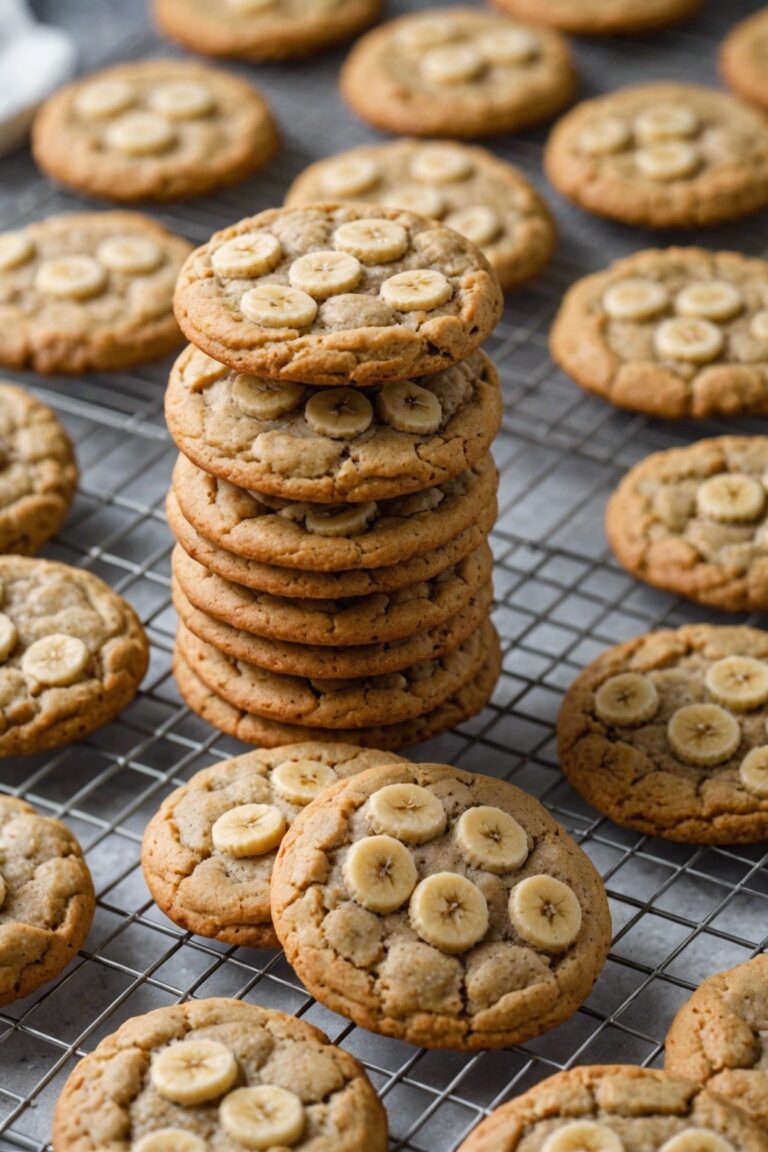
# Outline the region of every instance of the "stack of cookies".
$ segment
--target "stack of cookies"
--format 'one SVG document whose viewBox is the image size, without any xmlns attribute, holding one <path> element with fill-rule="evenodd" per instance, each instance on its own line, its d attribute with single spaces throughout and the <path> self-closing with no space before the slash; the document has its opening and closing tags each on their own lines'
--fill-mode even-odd
<svg viewBox="0 0 768 1152">
<path fill-rule="evenodd" d="M 386 748 L 410 745 L 453 726 L 481 709 L 491 695 L 499 670 L 499 641 L 490 622 L 492 557 L 486 540 L 496 515 L 497 474 L 488 450 L 502 418 L 499 379 L 492 362 L 478 349 L 502 311 L 499 281 L 479 248 L 453 230 L 406 211 L 350 204 L 267 211 L 219 233 L 190 257 L 177 283 L 175 314 L 191 343 L 171 372 L 166 404 L 168 425 L 180 452 L 168 501 L 168 518 L 178 544 L 173 557 L 173 597 L 180 619 L 175 656 L 177 684 L 190 707 L 217 727 L 246 741 L 269 747 L 300 739 L 340 740 Z"/>
</svg>

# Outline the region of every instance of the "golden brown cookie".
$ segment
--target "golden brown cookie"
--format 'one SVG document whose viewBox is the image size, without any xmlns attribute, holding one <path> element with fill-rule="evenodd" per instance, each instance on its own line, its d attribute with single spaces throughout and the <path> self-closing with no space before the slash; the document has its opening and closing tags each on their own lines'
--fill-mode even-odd
<svg viewBox="0 0 768 1152">
<path fill-rule="evenodd" d="M 701 5 L 701 0 L 574 0 L 493 0 L 497 7 L 512 16 L 558 29 L 568 33 L 592 36 L 638 34 L 655 31 L 679 23 L 693 14 Z"/>
<path fill-rule="evenodd" d="M 763 8 L 737 24 L 728 35 L 722 45 L 719 59 L 720 71 L 727 84 L 740 96 L 764 109 L 768 108 L 768 8 Z"/>
</svg>

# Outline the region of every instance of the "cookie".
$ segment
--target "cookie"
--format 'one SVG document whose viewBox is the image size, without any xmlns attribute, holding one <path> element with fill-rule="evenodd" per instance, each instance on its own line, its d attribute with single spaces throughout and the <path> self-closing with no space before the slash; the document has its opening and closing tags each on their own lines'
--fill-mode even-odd
<svg viewBox="0 0 768 1152">
<path fill-rule="evenodd" d="M 737 1106 L 768 1132 L 768 1071 L 764 1056 L 765 1037 L 768 1030 L 768 954 L 761 954 L 746 962 L 705 980 L 676 1014 L 666 1039 L 665 1068 L 669 1073 L 697 1081 L 709 1091 Z"/>
<path fill-rule="evenodd" d="M 350 526 L 318 517 L 307 505 L 270 500 L 201 471 L 181 455 L 174 468 L 172 492 L 182 516 L 204 537 L 232 554 L 269 566 L 295 569 L 307 579 L 351 571 L 375 579 L 374 570 L 398 566 L 410 560 L 438 552 L 465 531 L 482 523 L 485 536 L 493 523 L 488 511 L 495 506 L 498 477 L 492 458 L 487 454 L 460 476 L 428 490 L 377 503 L 368 523 Z M 323 594 L 307 591 L 309 597 Z"/>
<path fill-rule="evenodd" d="M 653 228 L 704 226 L 741 217 L 768 204 L 768 126 L 762 116 L 724 93 L 700 86 L 672 82 L 625 88 L 583 102 L 559 121 L 547 141 L 544 159 L 546 172 L 556 189 L 587 211 L 623 222 Z"/>
<path fill-rule="evenodd" d="M 380 388 L 307 388 L 292 382 L 273 382 L 230 371 L 190 345 L 173 367 L 165 400 L 165 414 L 169 430 L 180 451 L 202 469 L 242 487 L 283 499 L 325 503 L 356 502 L 359 507 L 342 512 L 365 527 L 376 511 L 374 500 L 393 498 L 442 483 L 465 471 L 486 454 L 502 422 L 502 399 L 498 373 L 489 358 L 480 351 L 438 373 L 412 381 L 384 383 Z"/>
<path fill-rule="evenodd" d="M 226 581 L 205 569 L 177 547 L 172 556 L 173 573 L 186 597 L 195 608 L 236 628 L 270 639 L 333 647 L 388 643 L 439 626 L 462 610 L 492 577 L 492 554 L 486 544 L 459 564 L 429 581 L 386 595 L 375 595 L 338 601 L 295 600 L 263 593 Z"/>
<path fill-rule="evenodd" d="M 133 608 L 92 573 L 55 562 L 11 556 L 0 557 L 0 756 L 37 752 L 79 739 L 114 719 L 133 699 L 148 664 L 148 642 Z"/>
<path fill-rule="evenodd" d="M 768 8 L 762 8 L 746 19 L 736 24 L 723 43 L 719 59 L 720 71 L 726 83 L 740 96 L 764 109 L 768 109 Z"/>
<path fill-rule="evenodd" d="M 494 14 L 470 8 L 447 8 L 407 14 L 377 27 L 357 41 L 343 65 L 340 76 L 340 91 L 352 110 L 379 130 L 412 135 L 469 138 L 520 130 L 550 118 L 570 102 L 576 87 L 576 74 L 567 42 L 556 32 L 520 24 Z"/>
<path fill-rule="evenodd" d="M 293 181 L 284 201 L 290 207 L 327 200 L 342 201 L 370 201 L 419 213 L 442 221 L 478 245 L 498 275 L 503 289 L 507 291 L 534 277 L 551 259 L 557 234 L 549 207 L 521 171 L 482 148 L 456 143 L 444 144 L 402 139 L 387 143 L 356 148 L 311 164 Z"/>
<path fill-rule="evenodd" d="M 60 974 L 76 955 L 89 933 L 95 906 L 93 882 L 78 842 L 66 826 L 58 820 L 38 815 L 32 806 L 16 798 L 1 796 L 0 801 L 0 1007 L 21 999 Z"/>
<path fill-rule="evenodd" d="M 458 1152 L 560 1152 L 582 1148 L 637 1152 L 767 1152 L 768 1136 L 736 1108 L 704 1091 L 700 1085 L 657 1070 L 626 1065 L 597 1065 L 574 1068 L 543 1080 L 527 1092 L 494 1110 L 459 1147 Z"/>
<path fill-rule="evenodd" d="M 414 746 L 460 725 L 483 710 L 491 697 L 500 673 L 501 656 L 498 638 L 494 632 L 482 663 L 471 680 L 451 697 L 432 711 L 410 721 L 370 728 L 339 730 L 311 729 L 264 718 L 233 707 L 206 686 L 184 660 L 177 648 L 174 652 L 173 671 L 182 698 L 190 709 L 214 727 L 245 742 L 269 748 L 288 743 L 308 740 L 352 743 L 369 747 L 396 749 Z"/>
<path fill-rule="evenodd" d="M 710 252 L 697 248 L 671 248 L 638 252 L 579 282 L 567 292 L 551 332 L 550 347 L 553 358 L 578 384 L 623 408 L 669 418 L 768 412 L 768 261 L 747 258 L 735 252 Z"/>
<path fill-rule="evenodd" d="M 567 33 L 592 36 L 638 34 L 654 31 L 679 23 L 693 14 L 701 5 L 701 0 L 642 0 L 641 4 L 633 0 L 578 0 L 578 4 L 570 0 L 493 0 L 497 7 L 511 16 L 556 28 Z"/>
<path fill-rule="evenodd" d="M 462 645 L 488 616 L 493 600 L 493 589 L 490 582 L 482 587 L 465 608 L 440 626 L 391 643 L 340 648 L 272 640 L 237 629 L 200 611 L 192 606 L 175 579 L 172 588 L 174 606 L 181 621 L 189 632 L 227 657 L 281 674 L 321 679 L 365 677 L 371 675 L 383 676 L 399 672 L 417 663 L 436 660 Z"/>
<path fill-rule="evenodd" d="M 386 1114 L 361 1065 L 348 1053 L 333 1046 L 322 1032 L 300 1019 L 240 1001 L 215 998 L 168 1006 L 128 1020 L 77 1064 L 65 1084 L 55 1110 L 52 1143 L 54 1152 L 99 1152 L 108 1147 L 153 1152 L 160 1148 L 197 1152 L 205 1148 L 293 1148 L 310 1152 L 327 1146 L 337 1152 L 387 1152 Z"/>
<path fill-rule="evenodd" d="M 124 368 L 163 356 L 183 342 L 172 309 L 173 286 L 192 245 L 145 216 L 133 212 L 105 211 L 53 216 L 16 231 L 0 233 L 0 364 L 43 373 L 77 374 L 86 371 Z"/>
<path fill-rule="evenodd" d="M 388 752 L 362 751 L 353 745 L 305 743 L 281 747 L 271 751 L 252 751 L 202 770 L 168 796 L 145 830 L 141 855 L 145 879 L 155 902 L 166 916 L 183 929 L 230 944 L 260 948 L 277 947 L 270 911 L 270 877 L 279 842 L 286 829 L 307 804 L 329 784 L 377 765 L 398 762 L 400 758 Z"/>
<path fill-rule="evenodd" d="M 193 62 L 165 59 L 124 62 L 60 88 L 43 105 L 33 124 L 32 145 L 35 161 L 48 176 L 84 194 L 122 202 L 141 200 L 165 201 L 202 194 L 238 182 L 271 160 L 279 142 L 270 109 L 258 90 L 237 76 Z"/>
<path fill-rule="evenodd" d="M 332 785 L 299 816 L 281 843 L 272 878 L 272 916 L 286 956 L 307 989 L 320 1003 L 370 1030 L 425 1046 L 468 1050 L 505 1047 L 536 1037 L 571 1016 L 588 994 L 604 963 L 610 942 L 610 915 L 601 879 L 588 858 L 536 800 L 506 782 L 432 763 L 372 768 L 351 780 Z"/>
<path fill-rule="evenodd" d="M 360 386 L 434 373 L 469 355 L 485 340 L 502 314 L 502 295 L 497 277 L 478 248 L 449 228 L 409 212 L 372 205 L 342 205 L 268 210 L 219 232 L 190 256 L 179 277 L 175 297 L 176 318 L 189 340 L 216 360 L 240 372 L 306 384 Z"/>
<path fill-rule="evenodd" d="M 32 554 L 61 527 L 67 515 L 77 484 L 77 467 L 71 441 L 52 410 L 16 385 L 0 381 L 0 552 Z"/>
<path fill-rule="evenodd" d="M 614 821 L 649 835 L 690 843 L 754 843 L 768 838 L 768 633 L 750 627 L 721 627 L 701 624 L 651 633 L 613 647 L 592 662 L 571 686 L 562 705 L 558 722 L 558 745 L 561 768 L 574 787 L 591 804 Z"/>
<path fill-rule="evenodd" d="M 153 12 L 156 22 L 164 33 L 193 51 L 212 56 L 226 56 L 256 61 L 301 57 L 321 50 L 351 38 L 369 26 L 378 17 L 380 0 L 334 0 L 318 3 L 307 0 L 189 0 L 153 0 Z"/>
<path fill-rule="evenodd" d="M 768 437 L 722 436 L 650 455 L 628 471 L 611 497 L 606 511 L 606 533 L 617 559 L 634 576 L 654 586 L 727 611 L 751 611 L 768 609 L 768 509 L 764 483 L 768 475 Z"/>
</svg>

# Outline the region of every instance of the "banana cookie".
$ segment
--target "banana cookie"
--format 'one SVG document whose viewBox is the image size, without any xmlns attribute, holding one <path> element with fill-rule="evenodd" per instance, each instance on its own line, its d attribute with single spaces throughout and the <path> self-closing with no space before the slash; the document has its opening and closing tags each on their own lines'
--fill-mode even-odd
<svg viewBox="0 0 768 1152">
<path fill-rule="evenodd" d="M 450 1047 L 462 1050 L 505 1047 L 537 1036 L 571 1016 L 589 992 L 602 967 L 610 942 L 610 916 L 602 883 L 591 862 L 537 801 L 506 782 L 433 764 L 379 767 L 330 787 L 300 815 L 282 841 L 273 872 L 272 912 L 277 934 L 300 979 L 320 1003 L 368 1029 L 429 1047 Z"/>
<path fill-rule="evenodd" d="M 401 761 L 395 754 L 340 744 L 302 743 L 264 751 L 253 751 L 204 769 L 168 796 L 145 830 L 141 856 L 145 879 L 155 902 L 170 919 L 185 930 L 230 944 L 260 948 L 278 947 L 270 915 L 270 879 L 277 848 L 288 827 L 307 804 L 332 783 L 370 768 Z"/>
<path fill-rule="evenodd" d="M 768 412 L 768 262 L 728 252 L 710 252 L 696 248 L 674 248 L 640 252 L 578 282 L 566 295 L 551 331 L 550 347 L 553 358 L 578 384 L 621 407 L 668 418 Z"/>
<path fill-rule="evenodd" d="M 237 76 L 196 63 L 169 59 L 126 62 L 86 77 L 57 90 L 44 104 L 33 125 L 32 144 L 35 160 L 47 175 L 85 194 L 126 202 L 144 199 L 162 201 L 202 194 L 239 181 L 269 161 L 277 148 L 277 132 L 268 104 L 254 87 Z"/>
<path fill-rule="evenodd" d="M 722 436 L 650 455 L 628 471 L 611 497 L 606 511 L 606 533 L 617 559 L 634 576 L 654 586 L 727 611 L 751 611 L 768 609 L 768 437 Z"/>
<path fill-rule="evenodd" d="M 114 719 L 132 700 L 148 665 L 148 642 L 133 608 L 90 572 L 46 560 L 6 556 L 0 558 L 0 756 L 36 752 L 79 739 Z"/>
<path fill-rule="evenodd" d="M 189 257 L 179 277 L 175 297 L 176 316 L 188 340 L 217 360 L 240 372 L 306 384 L 362 386 L 437 372 L 474 351 L 487 338 L 501 314 L 503 301 L 498 279 L 478 247 L 448 227 L 408 212 L 371 205 L 326 205 L 268 210 L 217 233 Z"/>
<path fill-rule="evenodd" d="M 704 1091 L 700 1085 L 656 1070 L 626 1065 L 599 1065 L 574 1068 L 548 1078 L 524 1094 L 497 1108 L 461 1145 L 457 1152 L 602 1152 L 768 1152 L 768 1135 L 734 1106 Z"/>
<path fill-rule="evenodd" d="M 609 649 L 585 669 L 572 685 L 563 702 L 558 721 L 558 749 L 562 770 L 582 797 L 618 823 L 648 834 L 689 843 L 753 843 L 768 839 L 768 632 L 748 627 L 722 627 L 702 624 L 651 633 Z"/>
<path fill-rule="evenodd" d="M 554 250 L 556 236 L 553 218 L 544 200 L 519 170 L 485 149 L 457 143 L 434 143 L 403 139 L 384 144 L 356 148 L 312 164 L 297 177 L 286 195 L 285 204 L 290 207 L 326 200 L 341 201 L 371 201 L 438 219 L 479 246 L 497 273 L 503 289 L 508 290 L 535 276 L 548 262 Z"/>
<path fill-rule="evenodd" d="M 61 973 L 75 956 L 89 933 L 95 906 L 93 883 L 78 842 L 66 826 L 56 819 L 40 816 L 28 803 L 4 795 L 0 800 L 0 1005 L 5 1005 L 26 996 Z"/>
<path fill-rule="evenodd" d="M 78 1063 L 65 1085 L 55 1110 L 52 1143 L 54 1152 L 101 1152 L 105 1149 L 130 1149 L 134 1152 L 201 1152 L 205 1149 L 296 1149 L 305 1152 L 387 1152 L 386 1114 L 361 1065 L 348 1053 L 333 1046 L 324 1034 L 303 1020 L 237 1000 L 203 999 L 162 1008 L 129 1020 Z"/>
<path fill-rule="evenodd" d="M 420 136 L 475 137 L 518 130 L 550 118 L 568 103 L 576 90 L 576 74 L 566 40 L 554 31 L 526 26 L 497 15 L 472 8 L 447 8 L 403 15 L 368 32 L 353 47 L 342 68 L 340 78 L 341 93 L 354 112 L 382 131 Z"/>
<path fill-rule="evenodd" d="M 721 49 L 719 62 L 721 74 L 728 85 L 740 96 L 764 109 L 768 109 L 768 8 L 762 8 L 751 16 L 737 24 L 726 38 Z"/>
<path fill-rule="evenodd" d="M 302 57 L 349 39 L 373 23 L 380 11 L 380 0 L 153 0 L 154 17 L 161 30 L 191 50 L 213 56 L 226 56 L 255 61 Z"/>
<path fill-rule="evenodd" d="M 662 83 L 621 89 L 583 102 L 559 121 L 548 139 L 544 157 L 547 175 L 560 192 L 588 211 L 624 222 L 654 228 L 702 226 L 737 218 L 768 204 L 768 125 L 761 115 L 726 94 L 701 86 L 673 83 Z"/>
<path fill-rule="evenodd" d="M 107 211 L 53 216 L 19 230 L 0 233 L 0 363 L 16 368 L 29 368 L 41 373 L 66 373 L 123 368 L 162 356 L 183 342 L 172 308 L 174 284 L 192 245 L 145 216 L 133 212 Z"/>
<path fill-rule="evenodd" d="M 677 1013 L 666 1039 L 665 1068 L 669 1073 L 694 1080 L 718 1096 L 730 1101 L 768 1131 L 768 979 L 768 954 L 761 954 L 746 962 L 705 980 Z"/>
<path fill-rule="evenodd" d="M 497 7 L 515 17 L 557 28 L 564 32 L 580 35 L 620 35 L 650 32 L 676 24 L 693 14 L 701 5 L 701 0 L 591 0 L 493 0 Z"/>
<path fill-rule="evenodd" d="M 0 381 L 0 551 L 28 555 L 37 551 L 43 543 L 57 532 L 66 518 L 77 484 L 77 468 L 71 441 L 52 410 L 16 385 Z"/>
</svg>

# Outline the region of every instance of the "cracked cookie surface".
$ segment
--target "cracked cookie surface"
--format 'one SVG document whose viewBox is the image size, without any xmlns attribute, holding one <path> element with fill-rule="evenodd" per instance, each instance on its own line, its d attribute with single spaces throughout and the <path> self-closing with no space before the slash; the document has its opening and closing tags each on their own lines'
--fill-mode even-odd
<svg viewBox="0 0 768 1152">
<path fill-rule="evenodd" d="M 722 44 L 719 60 L 720 71 L 727 84 L 740 96 L 764 109 L 768 109 L 768 12 L 764 7 L 735 26 Z"/>
<path fill-rule="evenodd" d="M 632 0 L 565 0 L 493 0 L 497 7 L 513 16 L 554 27 L 564 32 L 583 35 L 612 35 L 650 32 L 678 23 L 694 13 L 701 5 L 701 0 L 645 0 L 641 5 Z"/>
</svg>

